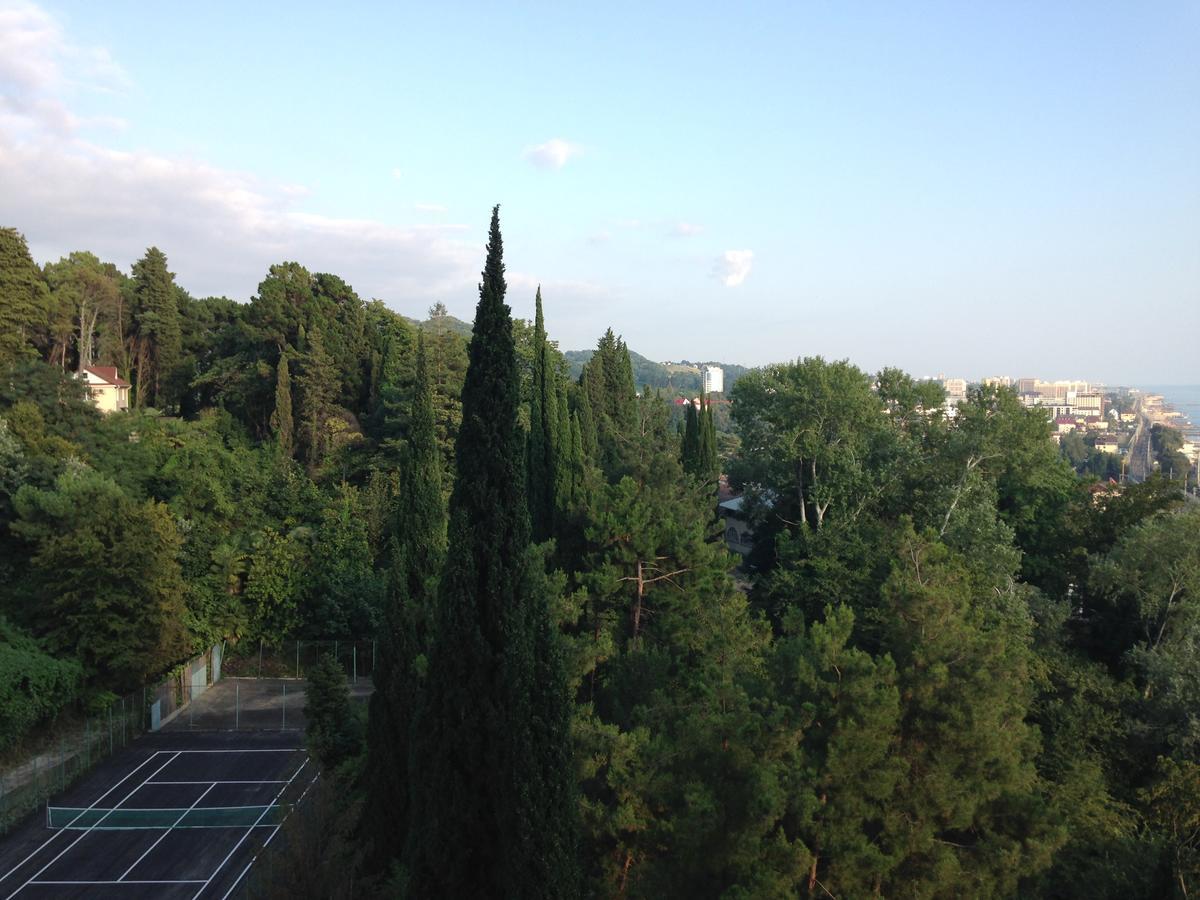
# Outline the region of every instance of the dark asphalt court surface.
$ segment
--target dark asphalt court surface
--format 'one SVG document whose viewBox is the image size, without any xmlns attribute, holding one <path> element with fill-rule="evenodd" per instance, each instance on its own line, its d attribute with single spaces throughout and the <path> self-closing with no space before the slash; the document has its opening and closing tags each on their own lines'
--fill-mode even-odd
<svg viewBox="0 0 1200 900">
<path fill-rule="evenodd" d="M 270 804 L 297 802 L 318 774 L 295 733 L 159 733 L 144 736 L 98 767 L 52 802 L 52 806 L 86 810 L 71 828 L 48 828 L 45 808 L 30 816 L 0 842 L 0 899 L 87 898 L 130 900 L 148 898 L 216 898 L 234 896 L 257 852 L 279 829 L 278 813 L 265 811 Z M 197 821 L 183 816 L 188 809 L 262 806 L 263 820 L 254 812 L 234 826 L 161 828 L 161 821 Z M 130 814 L 106 816 L 108 810 L 172 810 L 178 813 L 154 813 L 156 827 L 111 828 L 114 822 L 125 825 Z"/>
</svg>

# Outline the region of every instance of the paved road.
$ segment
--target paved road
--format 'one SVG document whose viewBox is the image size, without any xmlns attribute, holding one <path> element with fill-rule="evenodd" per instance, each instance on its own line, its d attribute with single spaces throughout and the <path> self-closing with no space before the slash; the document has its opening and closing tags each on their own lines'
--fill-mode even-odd
<svg viewBox="0 0 1200 900">
<path fill-rule="evenodd" d="M 1150 454 L 1150 446 L 1151 424 L 1147 416 L 1143 414 L 1141 397 L 1136 402 L 1135 411 L 1138 416 L 1138 424 L 1134 437 L 1129 447 L 1127 478 L 1130 482 L 1138 483 L 1142 482 L 1152 473 L 1153 469 Z"/>
</svg>

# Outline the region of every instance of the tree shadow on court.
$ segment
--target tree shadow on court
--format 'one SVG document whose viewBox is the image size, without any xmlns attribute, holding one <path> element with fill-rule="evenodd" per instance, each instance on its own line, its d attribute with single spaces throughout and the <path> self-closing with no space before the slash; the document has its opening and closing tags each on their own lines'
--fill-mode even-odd
<svg viewBox="0 0 1200 900">
<path fill-rule="evenodd" d="M 361 814 L 361 800 L 357 798 L 347 804 L 348 791 L 340 778 L 322 775 L 313 785 L 307 797 L 290 815 L 269 845 L 263 849 L 251 870 L 245 896 L 254 900 L 345 900 L 372 895 L 371 886 L 355 878 L 364 854 L 352 833 Z"/>
</svg>

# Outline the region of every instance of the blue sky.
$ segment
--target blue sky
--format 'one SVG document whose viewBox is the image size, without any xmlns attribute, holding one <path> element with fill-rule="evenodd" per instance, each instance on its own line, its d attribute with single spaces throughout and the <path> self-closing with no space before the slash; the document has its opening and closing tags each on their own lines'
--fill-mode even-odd
<svg viewBox="0 0 1200 900">
<path fill-rule="evenodd" d="M 490 207 L 500 202 L 514 313 L 529 316 L 535 284 L 543 284 L 549 329 L 564 348 L 588 347 L 609 324 L 645 355 L 757 364 L 814 354 L 849 359 L 871 370 L 892 363 L 919 374 L 1002 374 L 1155 383 L 1200 381 L 1200 68 L 1200 4 L 1192 3 L 804 4 L 364 4 L 145 4 L 0 1 L 0 220 L 23 229 L 39 262 L 86 247 L 125 267 L 155 242 L 190 292 L 248 299 L 270 263 L 289 258 L 343 276 L 361 293 L 415 316 L 440 299 L 458 316 L 470 318 Z"/>
</svg>

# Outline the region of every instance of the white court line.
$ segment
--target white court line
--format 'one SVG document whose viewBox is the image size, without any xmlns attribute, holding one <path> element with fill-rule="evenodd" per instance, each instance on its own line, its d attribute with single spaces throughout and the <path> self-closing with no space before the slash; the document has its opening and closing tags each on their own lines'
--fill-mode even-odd
<svg viewBox="0 0 1200 900">
<path fill-rule="evenodd" d="M 176 830 L 211 830 L 222 829 L 227 830 L 247 827 L 240 825 L 180 825 Z M 159 830 L 162 826 L 156 828 L 143 825 L 135 826 L 107 826 L 101 830 L 105 832 L 118 831 L 138 831 L 142 832 L 155 830 Z M 248 827 L 259 828 L 269 828 L 276 827 L 269 824 L 261 824 Z M 176 811 L 177 808 L 169 810 L 160 810 L 171 812 Z M 201 809 L 219 809 L 212 807 L 207 807 Z"/>
<path fill-rule="evenodd" d="M 29 883 L 36 885 L 73 885 L 78 886 L 101 885 L 115 885 L 184 884 L 203 883 L 199 880 L 139 880 L 117 881 L 76 881 L 54 880 L 42 880 Z"/>
<path fill-rule="evenodd" d="M 51 860 L 15 891 L 8 895 L 4 900 L 10 900 L 23 890 L 27 885 L 33 881 L 44 872 L 60 858 L 77 844 L 85 837 L 99 824 L 112 813 L 115 808 L 111 809 L 95 823 L 77 837 L 75 840 L 62 850 Z M 168 766 L 180 755 L 177 753 L 161 766 L 157 769 L 140 784 L 127 794 L 122 800 L 117 803 L 117 807 L 135 793 L 148 781 Z M 90 809 L 95 806 L 94 802 L 88 809 Z M 126 776 L 122 781 L 126 780 L 130 776 Z M 156 752 L 155 756 L 159 755 Z"/>
<path fill-rule="evenodd" d="M 72 824 L 85 814 L 153 759 L 163 751 L 156 751 L 121 779 L 115 783 L 103 794 L 77 816 L 70 824 Z M 6 880 L 15 872 L 22 867 L 48 845 L 59 837 L 66 829 L 55 831 L 53 835 L 15 866 L 0 877 L 0 883 Z"/>
<path fill-rule="evenodd" d="M 304 750 L 304 747 L 293 747 L 291 748 L 215 749 L 164 749 L 156 752 L 164 753 L 191 754 L 201 753 L 210 754 L 234 754 L 257 753 L 289 753 Z"/>
<path fill-rule="evenodd" d="M 291 783 L 299 774 L 309 762 L 307 755 L 302 763 L 275 796 L 268 807 L 260 814 L 259 818 L 242 836 L 193 897 L 193 900 L 197 900 L 212 880 L 221 870 L 259 823 Z"/>
<path fill-rule="evenodd" d="M 270 784 L 284 784 L 284 780 L 281 779 L 277 780 L 229 780 L 213 781 L 209 780 L 191 781 L 152 781 L 146 783 L 152 785 L 206 785 L 210 784 L 225 785 L 236 784 L 247 785 Z"/>
<path fill-rule="evenodd" d="M 246 865 L 220 900 L 227 900 L 256 861 L 259 854 L 257 852 Z M 300 804 L 320 775 L 319 770 L 297 800 L 292 809 L 298 808 Z M 264 842 L 259 852 L 267 847 L 273 838 L 283 825 L 291 811 L 290 809 L 284 820 L 278 824 Z"/>
<path fill-rule="evenodd" d="M 114 811 L 127 812 L 178 812 L 181 807 L 154 807 L 150 808 L 138 807 L 115 807 L 109 810 L 110 813 Z M 230 806 L 204 807 L 205 810 L 240 810 L 250 808 L 261 808 L 271 804 L 240 804 L 242 805 Z M 164 826 L 143 826 L 137 826 L 143 830 L 156 830 Z M 203 784 L 222 784 L 219 782 L 203 782 Z M 60 807 L 49 807 L 53 809 L 64 809 Z M 108 830 L 116 830 L 111 825 Z M 77 821 L 78 817 L 71 821 Z M 70 826 L 59 826 L 66 828 Z"/>
<path fill-rule="evenodd" d="M 174 823 L 157 838 L 152 845 L 143 852 L 139 858 L 116 880 L 124 881 L 125 877 L 163 840 L 172 828 L 179 824 L 186 816 L 217 784 L 212 782 L 207 789 L 196 799 L 188 809 L 181 813 Z"/>
</svg>

